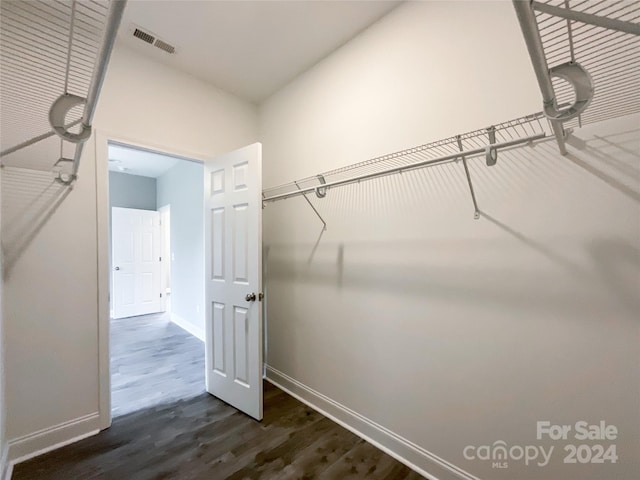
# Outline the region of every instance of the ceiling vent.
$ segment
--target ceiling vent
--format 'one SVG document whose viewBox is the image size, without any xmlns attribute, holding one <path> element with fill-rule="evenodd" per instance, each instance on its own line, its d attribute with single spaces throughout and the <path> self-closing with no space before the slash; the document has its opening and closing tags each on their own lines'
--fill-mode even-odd
<svg viewBox="0 0 640 480">
<path fill-rule="evenodd" d="M 131 34 L 136 38 L 165 52 L 169 54 L 174 54 L 176 51 L 176 47 L 158 38 L 154 35 L 142 28 L 136 25 L 132 24 L 130 30 Z"/>
<path fill-rule="evenodd" d="M 152 35 L 138 28 L 135 28 L 133 32 L 133 36 L 147 43 L 152 44 L 154 43 L 155 37 Z"/>
<path fill-rule="evenodd" d="M 176 53 L 175 52 L 175 47 L 159 39 L 156 39 L 154 46 L 170 54 Z"/>
</svg>

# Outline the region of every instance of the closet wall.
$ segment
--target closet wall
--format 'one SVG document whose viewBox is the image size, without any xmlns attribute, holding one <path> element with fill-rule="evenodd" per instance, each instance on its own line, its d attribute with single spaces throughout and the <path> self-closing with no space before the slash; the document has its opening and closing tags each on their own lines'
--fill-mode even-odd
<svg viewBox="0 0 640 480">
<path fill-rule="evenodd" d="M 107 167 L 106 157 L 96 165 L 96 138 L 115 138 L 161 150 L 191 153 L 195 156 L 213 156 L 257 141 L 257 118 L 254 106 L 192 77 L 178 72 L 116 45 L 99 102 L 94 124 L 95 132 L 85 148 L 77 183 L 65 199 L 46 221 L 5 278 L 5 316 L 7 392 L 7 436 L 11 441 L 12 457 L 20 456 L 91 431 L 99 427 L 98 322 L 98 300 L 97 243 L 102 242 L 102 255 L 107 256 L 107 229 L 97 237 L 96 209 L 103 208 L 108 219 L 107 195 L 102 196 L 104 203 L 96 204 L 96 188 L 106 189 Z"/>
<path fill-rule="evenodd" d="M 487 168 L 481 160 L 469 160 L 483 218 L 476 220 L 461 164 L 452 164 L 330 190 L 323 201 L 310 197 L 327 222 L 327 232 L 302 197 L 266 205 L 263 224 L 267 261 L 267 375 L 441 479 L 465 478 L 436 465 L 433 454 L 483 479 L 632 479 L 640 429 L 634 399 L 640 387 L 635 367 L 637 356 L 640 267 L 638 245 L 640 210 L 638 188 L 639 119 L 629 117 L 578 131 L 569 156 L 561 157 L 553 141 L 500 154 L 497 167 Z M 260 132 L 264 147 L 264 183 L 267 187 L 541 110 L 540 95 L 511 2 L 411 2 L 403 5 L 265 102 L 260 109 Z M 564 443 L 536 439 L 536 421 L 564 424 L 605 421 L 619 427 L 618 465 L 564 465 Z M 511 445 L 556 446 L 549 466 L 510 461 L 507 469 L 492 469 L 491 461 L 467 460 L 462 453 L 465 446 L 491 445 L 500 439 Z"/>
</svg>

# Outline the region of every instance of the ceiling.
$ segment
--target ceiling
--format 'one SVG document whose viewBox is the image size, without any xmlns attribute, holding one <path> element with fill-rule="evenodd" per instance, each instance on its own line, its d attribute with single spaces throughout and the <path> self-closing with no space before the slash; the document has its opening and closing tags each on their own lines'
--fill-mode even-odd
<svg viewBox="0 0 640 480">
<path fill-rule="evenodd" d="M 176 157 L 134 148 L 118 145 L 110 145 L 108 149 L 109 166 L 109 170 L 122 173 L 156 178 L 161 176 L 183 159 Z"/>
<path fill-rule="evenodd" d="M 307 1 L 151 1 L 128 2 L 119 34 L 120 42 L 167 65 L 191 74 L 250 101 L 259 103 L 388 13 L 401 2 L 377 0 Z M 177 48 L 175 54 L 169 54 L 133 36 L 136 26 Z"/>
</svg>

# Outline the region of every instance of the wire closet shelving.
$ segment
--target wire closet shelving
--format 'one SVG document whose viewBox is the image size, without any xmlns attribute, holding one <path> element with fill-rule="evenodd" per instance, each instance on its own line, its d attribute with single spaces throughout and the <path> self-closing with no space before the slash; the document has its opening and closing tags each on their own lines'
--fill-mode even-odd
<svg viewBox="0 0 640 480">
<path fill-rule="evenodd" d="M 311 194 L 318 198 L 324 198 L 330 189 L 386 176 L 458 161 L 464 169 L 474 210 L 474 218 L 479 218 L 480 213 L 467 160 L 481 158 L 490 167 L 497 163 L 499 151 L 514 148 L 540 140 L 547 136 L 548 127 L 543 113 L 538 113 L 481 129 L 476 130 L 437 141 L 382 156 L 267 189 L 263 190 L 263 203 L 273 202 L 302 195 L 326 227 L 326 223 L 307 196 Z"/>
<path fill-rule="evenodd" d="M 521 27 L 543 98 L 543 112 L 475 131 L 375 158 L 359 163 L 263 190 L 263 204 L 302 195 L 326 228 L 326 223 L 308 196 L 323 198 L 329 189 L 379 177 L 451 162 L 460 162 L 465 171 L 476 220 L 480 213 L 467 160 L 478 156 L 486 158 L 487 167 L 496 164 L 498 150 L 513 148 L 539 140 L 552 133 L 555 137 L 562 155 L 567 153 L 565 142 L 572 129 L 587 124 L 640 112 L 640 2 L 636 0 L 544 0 L 512 0 Z"/>
<path fill-rule="evenodd" d="M 91 126 L 97 102 L 126 2 L 122 0 L 40 0 L 36 1 L 2 0 L 0 4 L 0 102 L 2 106 L 0 121 L 2 136 L 0 140 L 0 160 L 3 167 L 48 171 L 52 170 L 58 182 L 69 186 L 76 180 L 84 144 L 91 134 Z"/>
<path fill-rule="evenodd" d="M 640 112 L 640 10 L 640 3 L 636 0 L 513 0 L 514 5 L 542 94 L 544 111 L 550 120 L 562 154 L 566 154 L 565 139 L 570 128 L 630 114 Z"/>
</svg>

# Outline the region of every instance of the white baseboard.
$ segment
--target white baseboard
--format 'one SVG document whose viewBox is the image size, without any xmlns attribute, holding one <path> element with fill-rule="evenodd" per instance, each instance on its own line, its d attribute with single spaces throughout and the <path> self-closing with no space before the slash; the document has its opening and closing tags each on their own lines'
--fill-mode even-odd
<svg viewBox="0 0 640 480">
<path fill-rule="evenodd" d="M 8 451 L 9 453 L 8 445 L 0 446 L 0 480 L 10 480 L 12 473 L 12 465 L 8 459 Z"/>
<path fill-rule="evenodd" d="M 179 316 L 174 313 L 171 313 L 171 321 L 175 324 L 183 329 L 203 342 L 205 341 L 205 333 L 203 329 L 196 326 Z"/>
<path fill-rule="evenodd" d="M 70 444 L 99 433 L 100 417 L 97 412 L 82 417 L 11 440 L 8 443 L 8 460 L 11 468 L 16 464 Z"/>
<path fill-rule="evenodd" d="M 299 400 L 385 452 L 418 473 L 430 480 L 481 480 L 476 477 L 410 441 L 330 398 L 318 392 L 272 367 L 266 365 L 266 380 Z"/>
</svg>

